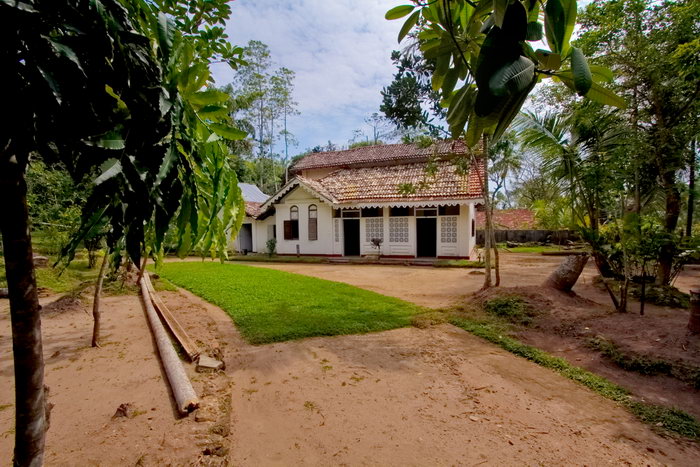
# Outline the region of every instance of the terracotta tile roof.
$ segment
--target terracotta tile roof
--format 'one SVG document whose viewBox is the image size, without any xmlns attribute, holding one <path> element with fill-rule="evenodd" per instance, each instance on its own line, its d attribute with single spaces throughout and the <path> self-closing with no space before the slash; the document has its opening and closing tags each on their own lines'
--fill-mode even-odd
<svg viewBox="0 0 700 467">
<path fill-rule="evenodd" d="M 429 147 L 422 148 L 415 144 L 395 144 L 368 146 L 345 150 L 314 153 L 307 154 L 290 169 L 292 173 L 297 173 L 302 170 L 318 168 L 339 167 L 354 167 L 370 165 L 385 165 L 393 162 L 398 163 L 419 162 L 424 161 L 433 156 L 440 158 L 456 154 L 466 154 L 466 148 L 461 141 L 440 141 Z"/>
<path fill-rule="evenodd" d="M 261 207 L 263 203 L 259 202 L 257 202 L 245 201 L 245 212 L 247 216 L 252 217 L 257 217 L 260 213 L 260 207 Z"/>
<path fill-rule="evenodd" d="M 314 180 L 303 177 L 297 177 L 301 182 L 336 204 L 401 201 L 427 201 L 472 199 L 481 197 L 479 174 L 484 169 L 482 165 L 472 167 L 468 174 L 459 174 L 456 165 L 449 161 L 439 161 L 435 163 L 436 173 L 432 176 L 426 175 L 427 162 L 385 166 L 347 169 L 338 170 L 318 180 Z M 412 184 L 416 189 L 414 193 L 402 194 L 399 186 L 404 184 Z"/>
<path fill-rule="evenodd" d="M 508 230 L 524 230 L 535 229 L 537 222 L 533 211 L 528 209 L 512 209 L 508 210 L 494 210 L 493 219 L 495 229 Z M 485 224 L 485 212 L 479 210 L 476 214 L 476 222 L 477 228 L 483 229 Z"/>
</svg>

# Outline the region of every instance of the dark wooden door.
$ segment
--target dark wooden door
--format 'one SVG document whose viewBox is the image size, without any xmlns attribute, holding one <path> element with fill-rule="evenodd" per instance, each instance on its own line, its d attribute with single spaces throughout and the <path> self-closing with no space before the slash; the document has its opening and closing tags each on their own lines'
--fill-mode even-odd
<svg viewBox="0 0 700 467">
<path fill-rule="evenodd" d="M 344 256 L 360 256 L 360 224 L 359 219 L 343 219 L 344 249 Z"/>
<path fill-rule="evenodd" d="M 417 257 L 436 257 L 437 225 L 437 218 L 416 218 L 416 227 Z"/>
<path fill-rule="evenodd" d="M 242 253 L 245 254 L 252 251 L 253 247 L 252 242 L 252 225 L 247 223 L 242 225 L 239 233 L 240 243 L 240 248 Z"/>
</svg>

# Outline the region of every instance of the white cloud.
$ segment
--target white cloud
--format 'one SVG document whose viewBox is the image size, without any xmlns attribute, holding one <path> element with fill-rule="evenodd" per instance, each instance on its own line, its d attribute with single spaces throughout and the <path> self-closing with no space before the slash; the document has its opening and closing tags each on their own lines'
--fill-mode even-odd
<svg viewBox="0 0 700 467">
<path fill-rule="evenodd" d="M 295 153 L 330 140 L 338 144 L 346 144 L 355 129 L 362 127 L 364 118 L 378 111 L 381 100 L 380 90 L 390 83 L 395 70 L 390 59 L 391 51 L 400 47 L 395 40 L 403 21 L 388 21 L 384 19 L 385 12 L 398 3 L 394 0 L 297 0 L 285 1 L 263 0 L 236 0 L 232 5 L 232 16 L 226 27 L 232 44 L 244 45 L 250 40 L 260 40 L 270 47 L 272 57 L 277 66 L 284 66 L 296 72 L 295 95 L 301 114 L 290 121 L 290 130 L 301 141 Z M 233 72 L 219 65 L 214 71 L 217 82 L 223 84 L 230 81 Z"/>
</svg>

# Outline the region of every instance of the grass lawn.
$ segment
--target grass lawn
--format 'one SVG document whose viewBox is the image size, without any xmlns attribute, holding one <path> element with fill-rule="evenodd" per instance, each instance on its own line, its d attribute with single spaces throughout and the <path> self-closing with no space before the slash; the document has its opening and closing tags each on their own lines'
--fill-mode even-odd
<svg viewBox="0 0 700 467">
<path fill-rule="evenodd" d="M 308 337 L 363 333 L 386 330 L 410 325 L 412 317 L 424 311 L 421 307 L 396 299 L 345 284 L 274 270 L 235 264 L 205 263 L 190 262 L 186 263 L 165 263 L 157 272 L 172 282 L 221 307 L 230 315 L 246 340 L 253 344 L 260 344 Z"/>
</svg>

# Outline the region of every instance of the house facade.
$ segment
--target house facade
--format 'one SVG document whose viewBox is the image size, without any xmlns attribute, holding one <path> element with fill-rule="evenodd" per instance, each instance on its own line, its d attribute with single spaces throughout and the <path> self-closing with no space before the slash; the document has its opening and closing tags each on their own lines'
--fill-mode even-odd
<svg viewBox="0 0 700 467">
<path fill-rule="evenodd" d="M 233 245 L 241 252 L 244 244 L 254 252 L 265 252 L 268 239 L 275 238 L 277 254 L 284 255 L 343 256 L 362 256 L 379 254 L 383 257 L 406 258 L 472 258 L 476 241 L 475 204 L 482 202 L 481 185 L 482 165 L 469 162 L 464 146 L 457 142 L 445 141 L 423 148 L 410 144 L 368 146 L 348 150 L 308 154 L 291 168 L 293 178 L 276 193 L 260 204 L 246 204 L 246 217 L 240 234 Z M 239 239 L 243 235 L 248 237 L 250 231 L 250 244 Z"/>
</svg>

